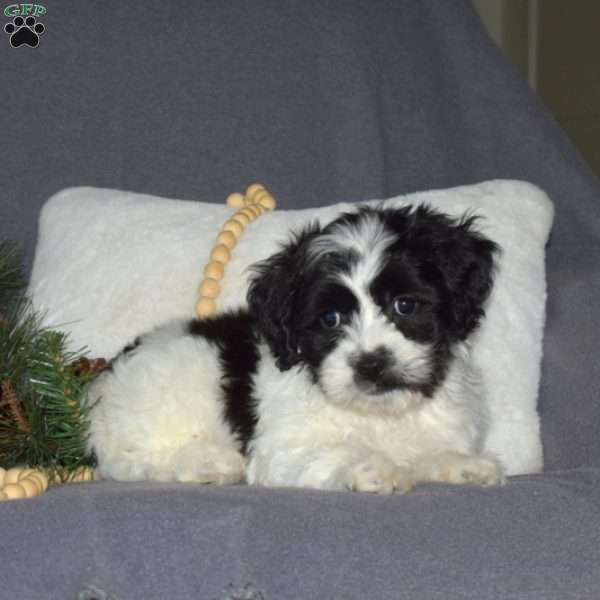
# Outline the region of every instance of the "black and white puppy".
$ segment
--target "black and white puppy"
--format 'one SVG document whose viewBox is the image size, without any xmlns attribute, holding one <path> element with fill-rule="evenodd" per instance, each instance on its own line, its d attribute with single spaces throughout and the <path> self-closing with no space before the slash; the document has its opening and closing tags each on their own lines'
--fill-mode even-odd
<svg viewBox="0 0 600 600">
<path fill-rule="evenodd" d="M 425 206 L 396 209 L 359 208 L 322 228 L 315 223 L 292 237 L 279 253 L 253 267 L 247 309 L 204 320 L 171 323 L 145 335 L 123 351 L 91 385 L 88 394 L 91 410 L 90 448 L 96 454 L 100 476 L 122 480 L 157 479 L 221 484 L 241 482 L 270 486 L 292 486 L 385 493 L 408 490 L 423 480 L 488 485 L 503 483 L 503 468 L 495 458 L 481 453 L 487 418 L 485 390 L 470 356 L 469 337 L 480 322 L 492 284 L 496 246 L 474 228 L 475 218 L 452 219 Z"/>
</svg>

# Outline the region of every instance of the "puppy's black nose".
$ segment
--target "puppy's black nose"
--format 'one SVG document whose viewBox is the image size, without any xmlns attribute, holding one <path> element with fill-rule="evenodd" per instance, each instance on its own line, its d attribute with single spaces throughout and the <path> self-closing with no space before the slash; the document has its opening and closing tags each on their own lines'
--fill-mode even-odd
<svg viewBox="0 0 600 600">
<path fill-rule="evenodd" d="M 377 382 L 382 376 L 387 368 L 391 366 L 393 361 L 391 351 L 381 346 L 370 352 L 363 352 L 358 356 L 353 365 L 356 377 L 360 380 L 371 382 Z"/>
</svg>

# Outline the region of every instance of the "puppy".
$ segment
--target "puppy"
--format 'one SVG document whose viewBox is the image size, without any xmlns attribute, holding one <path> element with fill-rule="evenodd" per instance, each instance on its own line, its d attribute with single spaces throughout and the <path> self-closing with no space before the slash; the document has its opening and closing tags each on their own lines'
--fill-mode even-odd
<svg viewBox="0 0 600 600">
<path fill-rule="evenodd" d="M 149 479 L 220 484 L 239 483 L 387 493 L 407 491 L 419 482 L 490 485 L 504 483 L 503 468 L 495 458 L 481 453 L 487 422 L 486 394 L 470 355 L 469 338 L 484 316 L 484 305 L 492 286 L 496 245 L 475 229 L 475 217 L 452 219 L 425 206 L 394 209 L 360 207 L 323 227 L 314 223 L 292 237 L 277 254 L 253 267 L 248 295 L 248 308 L 209 319 L 170 323 L 142 336 L 124 350 L 91 385 L 86 399 L 91 406 L 89 448 L 96 454 L 100 476 L 121 480 Z"/>
</svg>

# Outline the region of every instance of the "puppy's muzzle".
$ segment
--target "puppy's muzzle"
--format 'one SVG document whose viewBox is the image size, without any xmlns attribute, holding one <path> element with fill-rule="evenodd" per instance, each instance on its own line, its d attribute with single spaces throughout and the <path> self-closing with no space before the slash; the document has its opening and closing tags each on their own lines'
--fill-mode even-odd
<svg viewBox="0 0 600 600">
<path fill-rule="evenodd" d="M 382 346 L 378 346 L 375 350 L 367 352 L 362 352 L 349 361 L 354 371 L 354 382 L 362 391 L 373 393 L 384 391 L 390 387 L 389 372 L 394 363 L 393 355 L 389 350 Z"/>
</svg>

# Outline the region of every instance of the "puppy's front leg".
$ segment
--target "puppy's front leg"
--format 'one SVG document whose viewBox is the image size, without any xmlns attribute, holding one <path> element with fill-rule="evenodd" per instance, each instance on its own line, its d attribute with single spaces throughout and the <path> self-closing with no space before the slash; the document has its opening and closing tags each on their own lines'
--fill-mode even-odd
<svg viewBox="0 0 600 600">
<path fill-rule="evenodd" d="M 462 485 L 470 484 L 483 486 L 502 485 L 506 482 L 503 469 L 498 460 L 490 455 L 472 455 L 450 451 L 423 457 L 417 461 L 414 467 L 415 477 L 418 482 L 441 482 Z"/>
<path fill-rule="evenodd" d="M 411 471 L 398 466 L 382 454 L 376 453 L 370 453 L 361 460 L 357 460 L 342 472 L 342 480 L 346 480 L 346 487 L 352 490 L 383 494 L 398 493 L 405 493 L 411 490 L 415 484 L 414 478 Z"/>
<path fill-rule="evenodd" d="M 295 451 L 288 453 L 283 457 L 274 456 L 269 458 L 256 456 L 250 461 L 248 483 L 272 486 L 288 486 L 335 490 L 350 490 L 382 494 L 405 493 L 414 487 L 414 478 L 411 471 L 397 465 L 383 454 L 369 449 L 341 446 L 313 450 Z"/>
</svg>

